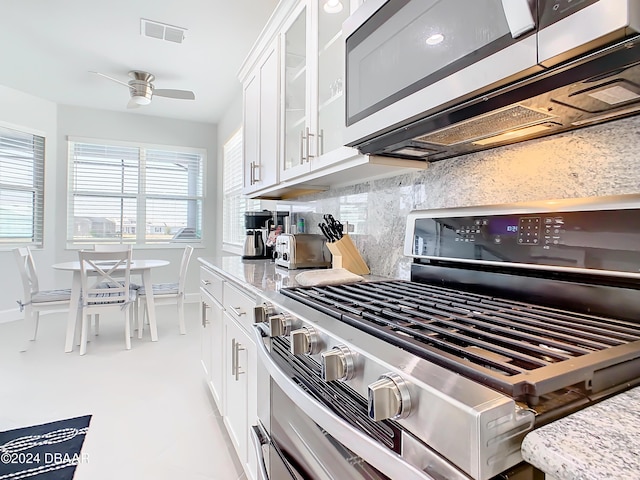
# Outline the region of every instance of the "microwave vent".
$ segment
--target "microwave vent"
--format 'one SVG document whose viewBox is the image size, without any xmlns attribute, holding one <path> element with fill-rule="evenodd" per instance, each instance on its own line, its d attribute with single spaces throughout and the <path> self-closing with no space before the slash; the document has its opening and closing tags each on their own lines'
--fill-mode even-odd
<svg viewBox="0 0 640 480">
<path fill-rule="evenodd" d="M 450 146 L 474 141 L 509 131 L 543 123 L 556 117 L 553 115 L 520 105 L 513 105 L 508 107 L 458 123 L 423 136 L 417 137 L 413 140 L 420 142 Z"/>
</svg>

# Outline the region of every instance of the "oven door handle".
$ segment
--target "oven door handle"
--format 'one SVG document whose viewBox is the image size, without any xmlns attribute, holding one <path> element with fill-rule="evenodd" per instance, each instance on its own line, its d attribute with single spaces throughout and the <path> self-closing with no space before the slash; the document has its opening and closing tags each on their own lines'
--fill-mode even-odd
<svg viewBox="0 0 640 480">
<path fill-rule="evenodd" d="M 260 425 L 255 425 L 250 428 L 251 437 L 257 457 L 258 463 L 258 472 L 257 472 L 259 480 L 270 480 L 267 470 L 265 462 L 264 454 L 262 446 L 269 443 L 265 436 Z"/>
<path fill-rule="evenodd" d="M 258 463 L 258 480 L 270 480 L 270 476 L 266 465 L 263 447 L 264 446 L 274 450 L 282 465 L 289 475 L 287 478 L 291 480 L 298 480 L 298 478 L 292 470 L 292 468 L 288 461 L 285 459 L 277 445 L 265 430 L 262 424 L 259 421 L 258 424 L 250 427 L 251 438 L 256 452 Z M 280 470 L 277 474 L 282 475 L 284 471 Z M 287 480 L 279 478 L 278 480 Z"/>
<path fill-rule="evenodd" d="M 275 381 L 281 389 L 305 414 L 337 440 L 357 455 L 384 474 L 392 478 L 402 478 L 406 480 L 436 480 L 423 471 L 408 463 L 398 455 L 354 428 L 323 405 L 311 398 L 290 379 L 287 375 L 283 373 L 272 359 L 268 350 L 263 341 L 263 332 L 259 325 L 253 325 L 259 359 L 267 370 L 273 381 Z"/>
</svg>

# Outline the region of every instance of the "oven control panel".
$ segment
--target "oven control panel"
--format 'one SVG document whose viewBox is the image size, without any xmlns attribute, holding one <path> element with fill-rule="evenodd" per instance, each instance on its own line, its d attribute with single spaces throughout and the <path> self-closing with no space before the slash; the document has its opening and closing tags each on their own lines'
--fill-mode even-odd
<svg viewBox="0 0 640 480">
<path fill-rule="evenodd" d="M 561 210 L 557 211 L 489 214 L 455 215 L 455 209 L 446 210 L 453 215 L 441 216 L 428 216 L 429 212 L 417 212 L 411 216 L 408 233 L 405 254 L 415 257 L 468 260 L 537 265 L 556 266 L 624 272 L 640 273 L 640 197 L 633 208 L 590 210 Z M 469 208 L 459 210 L 467 212 Z"/>
</svg>

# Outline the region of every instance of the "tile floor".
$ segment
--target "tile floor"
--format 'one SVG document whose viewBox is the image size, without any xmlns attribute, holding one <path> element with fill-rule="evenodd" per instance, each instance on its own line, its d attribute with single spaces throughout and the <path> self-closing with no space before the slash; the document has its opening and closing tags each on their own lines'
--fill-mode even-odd
<svg viewBox="0 0 640 480">
<path fill-rule="evenodd" d="M 22 341 L 22 322 L 0 323 L 0 431 L 89 414 L 93 416 L 82 450 L 88 461 L 78 466 L 73 480 L 176 480 L 228 480 L 245 479 L 244 474 L 204 381 L 200 359 L 199 304 L 187 304 L 187 336 L 179 335 L 173 306 L 158 306 L 159 342 L 151 342 L 147 329 L 144 340 L 133 338 L 131 351 L 124 350 L 124 327 L 120 319 L 102 316 L 99 337 L 92 338 L 85 356 L 79 357 L 77 347 L 73 353 L 64 353 L 66 312 L 42 316 L 37 340 L 23 354 L 18 351 Z"/>
</svg>

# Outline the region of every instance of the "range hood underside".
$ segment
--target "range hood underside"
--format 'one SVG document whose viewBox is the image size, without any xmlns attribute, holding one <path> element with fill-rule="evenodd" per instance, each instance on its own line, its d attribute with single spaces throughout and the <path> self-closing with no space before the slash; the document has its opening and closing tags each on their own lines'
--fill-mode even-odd
<svg viewBox="0 0 640 480">
<path fill-rule="evenodd" d="M 469 153 L 545 136 L 640 113 L 640 35 L 614 45 L 481 95 L 388 132 L 358 145 L 360 152 L 416 160 L 436 161 Z"/>
</svg>

